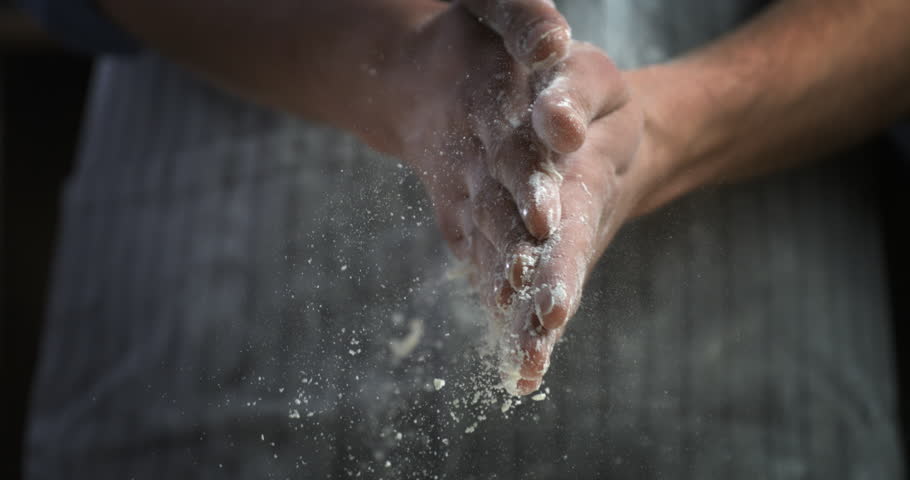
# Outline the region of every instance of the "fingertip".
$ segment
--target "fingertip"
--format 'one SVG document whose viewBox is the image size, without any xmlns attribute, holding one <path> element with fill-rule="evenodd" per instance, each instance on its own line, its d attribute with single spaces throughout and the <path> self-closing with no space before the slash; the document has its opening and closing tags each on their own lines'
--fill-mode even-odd
<svg viewBox="0 0 910 480">
<path fill-rule="evenodd" d="M 510 22 L 504 35 L 507 47 L 514 59 L 532 70 L 538 71 L 550 68 L 568 57 L 571 47 L 571 29 L 559 13 L 553 10 L 545 13 L 536 12 L 532 13 L 524 12 L 525 16 L 534 16 L 530 23 L 526 21 L 514 21 Z"/>
<path fill-rule="evenodd" d="M 520 396 L 524 396 L 528 395 L 539 389 L 542 379 L 525 379 L 523 378 L 517 381 L 517 390 Z"/>
<path fill-rule="evenodd" d="M 498 279 L 494 288 L 494 294 L 496 298 L 496 302 L 500 307 L 504 307 L 510 305 L 514 291 L 509 282 L 504 279 Z"/>
<path fill-rule="evenodd" d="M 529 36 L 530 39 L 526 65 L 533 70 L 539 71 L 550 68 L 568 57 L 571 46 L 571 30 L 569 26 L 561 22 L 555 22 L 547 21 L 533 28 Z"/>
<path fill-rule="evenodd" d="M 533 237 L 538 240 L 544 240 L 552 234 L 554 230 L 550 218 L 553 216 L 552 211 L 548 213 L 545 208 L 531 204 L 521 209 L 521 215 L 526 228 Z"/>
<path fill-rule="evenodd" d="M 567 304 L 567 295 L 563 286 L 557 285 L 556 287 L 546 286 L 542 287 L 535 295 L 535 307 L 537 316 L 543 328 L 549 331 L 563 327 L 566 323 L 568 319 L 569 307 Z"/>
<path fill-rule="evenodd" d="M 558 183 L 550 174 L 540 171 L 531 174 L 524 192 L 524 197 L 521 201 L 521 216 L 529 233 L 538 240 L 544 240 L 554 233 L 559 224 L 561 216 L 561 206 Z"/>
<path fill-rule="evenodd" d="M 565 95 L 550 95 L 544 97 L 536 104 L 532 113 L 532 121 L 534 129 L 539 138 L 553 151 L 563 154 L 571 153 L 579 149 L 585 141 L 587 126 L 582 116 L 569 98 Z"/>
<path fill-rule="evenodd" d="M 519 247 L 518 252 L 512 255 L 512 259 L 507 266 L 506 274 L 512 288 L 516 290 L 521 290 L 530 284 L 533 270 L 536 265 L 536 260 L 534 256 L 531 252 L 524 248 Z"/>
<path fill-rule="evenodd" d="M 568 310 L 564 305 L 556 305 L 551 312 L 543 316 L 541 320 L 543 326 L 548 331 L 557 329 L 562 327 L 567 323 L 568 317 Z"/>
</svg>

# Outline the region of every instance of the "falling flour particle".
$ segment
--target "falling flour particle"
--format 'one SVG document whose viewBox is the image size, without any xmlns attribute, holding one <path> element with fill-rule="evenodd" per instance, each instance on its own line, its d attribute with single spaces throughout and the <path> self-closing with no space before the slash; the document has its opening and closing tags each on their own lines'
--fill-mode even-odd
<svg viewBox="0 0 910 480">
<path fill-rule="evenodd" d="M 394 360 L 399 361 L 408 356 L 417 346 L 423 334 L 423 323 L 421 319 L 415 318 L 409 322 L 409 332 L 404 338 L 391 340 L 389 342 L 389 346 Z"/>
<path fill-rule="evenodd" d="M 433 380 L 433 384 L 436 391 L 440 390 L 444 387 L 446 382 L 442 379 L 437 378 Z"/>
<path fill-rule="evenodd" d="M 400 440 L 404 437 L 403 436 L 401 432 L 397 432 L 395 437 L 397 441 L 398 440 Z"/>
<path fill-rule="evenodd" d="M 468 434 L 472 433 L 476 430 L 477 424 L 475 423 L 465 429 L 465 433 Z"/>
<path fill-rule="evenodd" d="M 348 266 L 346 265 L 342 265 L 340 269 L 343 272 L 347 270 Z"/>
<path fill-rule="evenodd" d="M 547 396 L 545 393 L 541 392 L 536 394 L 531 397 L 531 400 L 536 401 L 541 401 L 545 400 Z"/>
<path fill-rule="evenodd" d="M 501 413 L 505 413 L 511 408 L 512 404 L 512 400 L 508 399 L 503 402 L 503 403 L 501 407 Z"/>
<path fill-rule="evenodd" d="M 491 312 L 482 310 L 478 313 L 489 318 L 479 351 L 487 364 L 497 374 L 499 381 L 489 387 L 503 390 L 514 398 L 523 394 L 518 387 L 521 377 L 521 368 L 526 354 L 521 347 L 519 340 L 520 331 L 509 320 L 514 308 L 518 305 L 533 301 L 537 288 L 525 287 L 513 293 L 512 302 L 496 315 Z M 447 272 L 449 280 L 460 280 L 468 278 L 472 272 L 473 267 L 465 262 L 455 262 Z M 536 260 L 546 260 L 552 247 L 542 246 L 530 257 Z M 481 392 L 475 390 L 473 398 L 463 398 L 464 408 L 478 404 L 481 399 Z M 498 400 L 485 398 L 484 406 L 495 405 L 502 408 Z M 518 405 L 518 400 L 512 399 L 508 409 Z M 523 277 L 533 271 L 533 267 L 521 272 Z M 529 267 L 538 261 L 531 261 L 523 265 Z M 556 232 L 551 239 L 557 239 L 560 233 Z M 529 316 L 524 329 L 530 326 Z M 554 243 L 548 241 L 547 245 Z"/>
<path fill-rule="evenodd" d="M 300 414 L 298 410 L 296 409 L 292 409 L 289 414 L 289 418 L 294 419 L 298 419 L 300 418 Z"/>
<path fill-rule="evenodd" d="M 392 466 L 391 462 L 387 460 L 384 465 L 386 468 L 390 468 Z"/>
</svg>

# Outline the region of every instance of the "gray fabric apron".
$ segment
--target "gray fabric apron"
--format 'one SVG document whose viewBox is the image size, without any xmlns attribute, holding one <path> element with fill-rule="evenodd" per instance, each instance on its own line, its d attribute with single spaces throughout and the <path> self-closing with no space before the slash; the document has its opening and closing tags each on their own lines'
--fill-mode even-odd
<svg viewBox="0 0 910 480">
<path fill-rule="evenodd" d="M 470 353 L 482 329 L 459 284 L 445 277 L 452 265 L 419 185 L 394 160 L 375 155 L 342 133 L 259 109 L 216 91 L 166 61 L 152 56 L 98 62 L 77 170 L 66 189 L 61 238 L 38 375 L 33 388 L 26 464 L 29 478 L 156 479 L 199 478 L 815 478 L 900 479 L 904 468 L 896 426 L 896 394 L 875 178 L 858 155 L 752 182 L 699 192 L 623 229 L 599 266 L 546 380 L 551 394 L 542 402 L 525 401 L 505 412 L 474 384 L 479 361 Z M 599 44 L 624 67 L 664 60 L 727 31 L 755 11 L 751 6 L 726 0 L 566 1 L 560 3 L 578 38 Z M 390 347 L 419 326 L 424 329 L 414 350 L 399 360 Z M 439 392 L 431 388 L 434 377 L 448 380 Z"/>
</svg>

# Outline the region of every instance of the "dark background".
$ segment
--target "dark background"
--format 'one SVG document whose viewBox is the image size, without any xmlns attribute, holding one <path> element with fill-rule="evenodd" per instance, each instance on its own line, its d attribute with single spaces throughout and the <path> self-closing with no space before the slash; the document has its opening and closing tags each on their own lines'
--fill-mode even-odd
<svg viewBox="0 0 910 480">
<path fill-rule="evenodd" d="M 91 67 L 91 59 L 66 53 L 52 45 L 36 27 L 24 17 L 0 2 L 0 273 L 0 385 L 4 451 L 0 468 L 0 479 L 19 479 L 25 417 L 29 388 L 37 354 L 56 231 L 62 184 L 72 168 L 85 94 Z"/>
<path fill-rule="evenodd" d="M 22 442 L 29 389 L 41 333 L 63 183 L 72 169 L 92 59 L 71 54 L 56 47 L 31 23 L 0 0 L 0 272 L 0 370 L 2 374 L 2 404 L 5 460 L 0 468 L 0 478 L 19 479 Z M 910 312 L 910 236 L 905 225 L 910 219 L 910 156 L 898 149 L 894 133 L 874 142 L 882 160 L 868 167 L 881 170 L 887 180 L 880 199 L 886 216 L 886 235 L 900 377 L 902 405 L 910 403 L 910 354 L 900 346 L 910 339 L 910 327 L 903 321 Z M 906 406 L 902 411 L 904 437 L 908 439 L 910 411 Z M 906 135 L 901 141 L 910 146 Z"/>
</svg>

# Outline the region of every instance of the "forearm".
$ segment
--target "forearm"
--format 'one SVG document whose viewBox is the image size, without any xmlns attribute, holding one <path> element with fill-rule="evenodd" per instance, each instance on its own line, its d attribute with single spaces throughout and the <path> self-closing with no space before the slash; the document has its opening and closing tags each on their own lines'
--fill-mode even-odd
<svg viewBox="0 0 910 480">
<path fill-rule="evenodd" d="M 750 24 L 709 46 L 676 61 L 627 73 L 631 84 L 644 97 L 650 166 L 658 172 L 651 192 L 642 202 L 641 211 L 648 211 L 702 185 L 748 177 L 814 159 L 858 141 L 910 111 L 910 31 L 904 27 L 910 15 L 910 3 L 903 0 L 790 0 L 779 2 Z"/>
<path fill-rule="evenodd" d="M 403 38 L 445 8 L 445 4 L 431 0 L 342 0 L 303 2 L 292 0 L 253 2 L 204 0 L 189 2 L 174 0 L 100 0 L 101 6 L 122 26 L 146 44 L 199 73 L 215 84 L 249 100 L 353 132 L 381 151 L 395 151 L 398 132 L 393 131 L 397 122 L 388 116 L 401 110 L 394 82 L 386 65 L 402 52 Z"/>
</svg>

